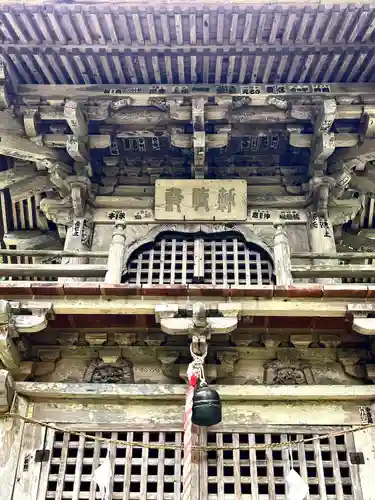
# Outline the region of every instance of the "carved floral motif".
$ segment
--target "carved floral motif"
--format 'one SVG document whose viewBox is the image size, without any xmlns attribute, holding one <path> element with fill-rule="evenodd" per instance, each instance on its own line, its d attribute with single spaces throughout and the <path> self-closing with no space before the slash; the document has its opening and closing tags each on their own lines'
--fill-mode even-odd
<svg viewBox="0 0 375 500">
<path fill-rule="evenodd" d="M 313 376 L 310 367 L 302 363 L 294 361 L 289 361 L 273 360 L 265 364 L 264 383 L 270 385 L 302 385 L 314 383 Z"/>
<path fill-rule="evenodd" d="M 95 360 L 89 365 L 84 376 L 84 381 L 88 382 L 99 383 L 133 383 L 134 379 L 133 366 L 131 362 L 123 358 L 119 358 L 114 364 L 106 363 L 101 360 Z"/>
</svg>

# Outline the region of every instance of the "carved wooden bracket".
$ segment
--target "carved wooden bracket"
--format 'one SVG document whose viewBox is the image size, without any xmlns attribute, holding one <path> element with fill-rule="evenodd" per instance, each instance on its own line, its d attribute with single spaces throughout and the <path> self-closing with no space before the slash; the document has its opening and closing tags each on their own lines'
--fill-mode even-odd
<svg viewBox="0 0 375 500">
<path fill-rule="evenodd" d="M 353 323 L 352 327 L 355 332 L 365 335 L 375 335 L 375 317 L 371 317 L 375 314 L 375 309 L 374 304 L 368 303 L 363 303 L 359 304 L 349 304 L 347 307 L 347 315 L 352 317 Z"/>
<path fill-rule="evenodd" d="M 77 102 L 68 100 L 65 104 L 64 109 L 64 116 L 70 128 L 75 136 L 80 137 L 84 137 L 88 135 L 88 130 L 86 121 L 81 104 Z"/>
<path fill-rule="evenodd" d="M 70 186 L 71 190 L 71 195 L 74 217 L 81 218 L 79 217 L 84 217 L 86 204 L 90 195 L 91 184 L 90 180 L 86 177 L 82 176 L 69 176 L 67 180 Z"/>
<path fill-rule="evenodd" d="M 217 353 L 217 358 L 220 362 L 220 365 L 217 365 L 217 374 L 219 379 L 229 377 L 233 375 L 235 365 L 239 358 L 239 353 L 235 351 L 221 351 Z"/>
<path fill-rule="evenodd" d="M 10 409 L 14 395 L 15 390 L 14 389 L 14 382 L 12 377 L 9 371 L 4 370 L 0 370 L 0 414 L 8 412 Z"/>
<path fill-rule="evenodd" d="M 175 304 L 156 306 L 155 311 L 156 322 L 160 322 L 161 328 L 164 332 L 172 335 L 215 334 L 224 334 L 232 332 L 237 327 L 239 318 L 241 313 L 241 305 L 225 303 L 210 306 L 202 303 L 195 303 L 191 306 L 190 304 L 184 307 Z"/>
<path fill-rule="evenodd" d="M 359 356 L 350 352 L 341 351 L 339 350 L 338 358 L 342 366 L 345 373 L 351 377 L 359 379 L 363 379 L 366 378 L 366 370 L 364 360 Z"/>
<path fill-rule="evenodd" d="M 14 376 L 18 378 L 24 378 L 29 374 L 25 372 L 25 366 L 22 366 L 20 352 L 14 340 L 21 333 L 29 333 L 41 331 L 46 327 L 48 321 L 47 316 L 50 310 L 34 310 L 31 315 L 19 314 L 15 314 L 19 308 L 19 304 L 12 304 L 4 300 L 0 300 L 0 361 L 5 368 Z M 28 364 L 30 371 L 32 366 Z"/>
<path fill-rule="evenodd" d="M 157 351 L 156 356 L 161 365 L 161 371 L 164 376 L 172 380 L 175 378 L 177 367 L 175 363 L 179 357 L 179 351 L 168 351 L 170 352 Z"/>
</svg>

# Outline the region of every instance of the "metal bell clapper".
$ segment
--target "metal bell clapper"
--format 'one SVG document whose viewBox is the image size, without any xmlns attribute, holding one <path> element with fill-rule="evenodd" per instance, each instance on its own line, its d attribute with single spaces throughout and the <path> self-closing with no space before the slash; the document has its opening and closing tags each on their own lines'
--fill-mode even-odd
<svg viewBox="0 0 375 500">
<path fill-rule="evenodd" d="M 220 398 L 218 392 L 209 387 L 206 383 L 202 383 L 199 388 L 195 390 L 193 400 L 192 419 L 192 423 L 199 426 L 206 427 L 215 425 L 221 422 L 222 418 L 222 411 Z"/>
</svg>

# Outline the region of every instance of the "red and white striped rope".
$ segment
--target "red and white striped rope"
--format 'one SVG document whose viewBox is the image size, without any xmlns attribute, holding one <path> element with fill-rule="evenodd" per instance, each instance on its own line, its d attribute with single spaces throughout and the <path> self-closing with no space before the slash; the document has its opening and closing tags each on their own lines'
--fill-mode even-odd
<svg viewBox="0 0 375 500">
<path fill-rule="evenodd" d="M 193 401 L 194 393 L 197 382 L 197 374 L 188 372 L 188 388 L 186 396 L 184 419 L 184 449 L 183 472 L 183 485 L 182 500 L 191 500 L 192 484 L 192 419 Z"/>
</svg>

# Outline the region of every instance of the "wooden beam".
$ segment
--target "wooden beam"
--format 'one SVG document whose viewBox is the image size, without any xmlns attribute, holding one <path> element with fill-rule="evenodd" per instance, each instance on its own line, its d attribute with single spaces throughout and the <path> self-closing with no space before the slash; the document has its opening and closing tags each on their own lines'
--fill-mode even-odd
<svg viewBox="0 0 375 500">
<path fill-rule="evenodd" d="M 82 399 L 102 401 L 107 400 L 174 400 L 183 401 L 186 396 L 186 389 L 184 385 L 170 384 L 96 384 L 95 388 L 90 383 L 54 383 L 32 382 L 15 382 L 15 390 L 17 394 L 24 396 L 31 400 Z M 250 386 L 238 385 L 230 386 L 222 385 L 216 387 L 222 400 L 229 401 L 255 401 L 266 400 L 271 401 L 304 400 L 310 401 L 319 400 L 344 400 L 375 401 L 375 387 L 370 385 L 361 385 L 357 386 L 349 385 L 335 385 L 278 386 L 254 385 Z"/>
<path fill-rule="evenodd" d="M 323 259 L 356 260 L 371 259 L 375 259 L 375 252 L 347 252 L 327 253 L 305 252 L 296 252 L 291 255 L 292 258 L 301 259 Z M 0 253 L 1 256 L 1 250 Z"/>
<path fill-rule="evenodd" d="M 263 123 L 272 124 L 281 123 L 286 124 L 306 122 L 312 121 L 316 105 L 292 105 L 290 111 L 278 110 L 271 106 L 254 106 L 250 103 L 229 113 L 227 106 L 215 106 L 209 105 L 205 106 L 205 119 L 209 121 L 225 120 L 231 123 Z M 179 106 L 174 109 L 172 114 L 154 108 L 136 106 L 137 103 L 109 115 L 108 105 L 103 105 L 85 105 L 84 109 L 88 120 L 94 120 L 103 121 L 104 124 L 143 125 L 149 128 L 153 128 L 157 125 L 164 125 L 171 121 L 191 121 L 191 111 L 190 106 Z M 336 119 L 347 120 L 361 119 L 363 115 L 363 106 L 355 105 L 337 105 Z M 43 105 L 39 108 L 39 116 L 41 120 L 56 121 L 64 120 L 64 112 L 63 107 Z M 16 109 L 16 113 L 23 113 L 30 108 L 22 105 Z"/>
<path fill-rule="evenodd" d="M 46 256 L 51 257 L 81 257 L 100 258 L 104 258 L 108 257 L 109 251 L 88 251 L 84 252 L 80 251 L 52 250 L 20 250 L 0 249 L 0 255 L 10 256 L 37 257 L 42 257 Z"/>
<path fill-rule="evenodd" d="M 330 163 L 335 163 L 343 161 L 353 167 L 362 167 L 366 162 L 375 160 L 375 140 L 369 139 L 365 139 L 361 144 L 359 141 L 351 147 L 344 151 L 336 151 L 330 159 Z"/>
<path fill-rule="evenodd" d="M 339 133 L 335 134 L 326 134 L 325 141 L 329 143 L 329 139 L 334 139 L 334 143 L 337 148 L 351 148 L 357 146 L 357 145 L 361 137 L 357 134 L 345 133 Z M 313 146 L 314 142 L 314 134 L 303 134 L 292 132 L 289 137 L 289 141 L 292 146 L 299 148 L 309 148 Z M 324 145 L 322 140 L 320 145 L 321 149 Z"/>
<path fill-rule="evenodd" d="M 0 140 L 0 154 L 24 160 L 37 162 L 47 159 L 62 159 L 62 155 L 55 150 L 40 146 L 28 139 L 24 138 L 7 135 L 1 135 Z"/>
<path fill-rule="evenodd" d="M 25 84 L 18 87 L 17 96 L 21 98 L 34 98 L 48 100 L 72 99 L 82 101 L 106 98 L 110 101 L 116 98 L 131 98 L 135 103 L 139 96 L 143 94 L 147 102 L 150 97 L 169 97 L 175 100 L 177 96 L 187 97 L 191 95 L 201 97 L 202 95 L 207 96 L 227 95 L 241 97 L 248 94 L 253 100 L 261 98 L 268 99 L 272 96 L 280 98 L 279 86 L 283 88 L 283 98 L 288 97 L 300 99 L 301 92 L 296 92 L 296 88 L 304 87 L 303 97 L 321 95 L 320 90 L 325 87 L 329 90 L 329 97 L 337 95 L 343 96 L 348 95 L 358 96 L 375 94 L 373 84 L 287 84 L 273 85 L 274 93 L 269 92 L 269 86 L 264 84 L 255 84 L 243 85 L 233 84 L 227 86 L 220 84 L 168 85 L 114 85 L 110 84 L 94 85 L 41 85 Z"/>
<path fill-rule="evenodd" d="M 22 181 L 27 180 L 38 175 L 35 166 L 17 166 L 0 172 L 0 189 L 4 189 L 9 187 L 12 185 Z"/>
<path fill-rule="evenodd" d="M 65 102 L 64 111 L 64 116 L 74 136 L 79 138 L 83 138 L 87 136 L 88 130 L 86 120 L 82 108 L 81 104 L 75 101 L 69 100 Z"/>
<path fill-rule="evenodd" d="M 220 306 L 230 306 L 241 307 L 241 316 L 246 316 L 319 317 L 345 317 L 347 313 L 347 304 L 344 300 L 338 301 L 333 300 L 323 301 L 319 298 L 313 299 L 288 300 L 275 298 L 271 299 L 243 299 L 231 296 L 229 303 L 226 298 L 217 299 L 217 297 L 199 297 L 199 301 L 209 305 L 216 304 Z M 171 305 L 171 297 L 156 297 L 144 296 L 140 298 L 133 296 L 129 298 L 119 298 L 111 297 L 109 301 L 103 297 L 94 298 L 90 297 L 76 297 L 72 300 L 53 298 L 53 310 L 55 314 L 67 314 L 88 315 L 93 314 L 150 315 L 154 316 L 156 308 L 164 304 Z M 36 299 L 31 301 L 22 301 L 22 307 L 34 309 L 44 307 L 50 307 L 50 303 L 45 300 Z M 172 302 L 185 308 L 193 303 L 191 299 L 176 298 Z M 364 301 L 358 301 L 360 305 Z"/>
<path fill-rule="evenodd" d="M 46 264 L 0 264 L 0 276 L 11 277 L 25 276 L 30 277 L 38 277 L 42 276 L 49 277 L 104 277 L 108 267 L 105 265 L 94 264 L 74 265 Z"/>
<path fill-rule="evenodd" d="M 296 265 L 292 266 L 292 275 L 296 278 L 307 278 L 311 277 L 318 278 L 366 278 L 375 277 L 375 266 L 371 265 L 355 265 L 346 264 L 342 265 L 300 265 Z"/>
</svg>

